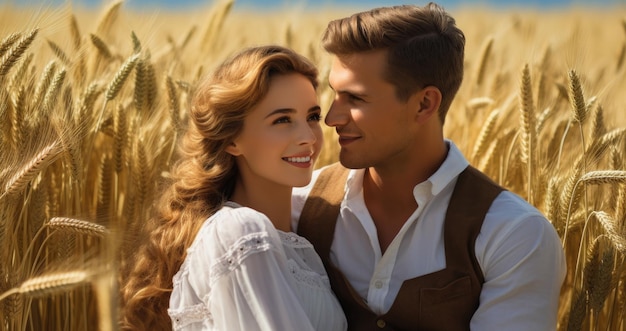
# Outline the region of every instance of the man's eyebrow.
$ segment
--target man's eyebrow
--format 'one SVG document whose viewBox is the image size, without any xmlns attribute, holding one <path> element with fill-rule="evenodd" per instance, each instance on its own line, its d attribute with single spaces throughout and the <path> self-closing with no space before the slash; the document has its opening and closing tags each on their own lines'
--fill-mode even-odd
<svg viewBox="0 0 626 331">
<path fill-rule="evenodd" d="M 308 113 L 317 112 L 317 111 L 321 111 L 321 107 L 318 105 L 316 105 L 312 107 L 308 110 Z"/>
</svg>

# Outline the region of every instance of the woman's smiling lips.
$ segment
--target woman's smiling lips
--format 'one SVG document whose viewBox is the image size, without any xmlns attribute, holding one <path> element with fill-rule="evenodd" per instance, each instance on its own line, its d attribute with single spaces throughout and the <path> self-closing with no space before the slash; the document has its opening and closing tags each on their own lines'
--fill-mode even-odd
<svg viewBox="0 0 626 331">
<path fill-rule="evenodd" d="M 311 155 L 301 155 L 303 156 L 299 156 L 283 157 L 282 159 L 287 162 L 297 167 L 303 168 L 307 168 L 311 166 L 312 164 L 312 159 Z"/>
</svg>

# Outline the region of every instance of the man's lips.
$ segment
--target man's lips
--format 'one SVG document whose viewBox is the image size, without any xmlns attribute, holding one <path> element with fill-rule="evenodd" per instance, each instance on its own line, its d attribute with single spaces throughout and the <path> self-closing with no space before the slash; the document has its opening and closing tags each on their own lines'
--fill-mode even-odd
<svg viewBox="0 0 626 331">
<path fill-rule="evenodd" d="M 344 136 L 340 135 L 338 141 L 340 145 L 344 146 L 349 144 L 361 138 L 358 136 Z"/>
</svg>

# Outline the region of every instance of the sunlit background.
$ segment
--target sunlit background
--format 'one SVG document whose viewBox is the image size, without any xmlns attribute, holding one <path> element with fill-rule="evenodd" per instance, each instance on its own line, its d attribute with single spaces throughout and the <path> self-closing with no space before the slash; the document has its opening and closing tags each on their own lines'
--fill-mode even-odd
<svg viewBox="0 0 626 331">
<path fill-rule="evenodd" d="M 479 6 L 486 6 L 505 9 L 524 8 L 560 9 L 574 6 L 583 7 L 602 7 L 620 5 L 626 5 L 626 0 L 506 0 L 441 0 L 436 2 L 448 8 Z M 411 3 L 421 5 L 429 1 L 405 1 L 383 0 L 259 0 L 237 0 L 234 9 L 252 8 L 257 9 L 274 9 L 284 7 L 362 7 L 368 7 Z M 203 6 L 211 5 L 214 1 L 208 0 L 127 0 L 126 7 L 134 9 L 178 9 L 183 10 Z M 62 0 L 0 0 L 0 3 L 10 3 L 18 5 L 59 5 L 69 2 Z M 76 6 L 91 7 L 98 7 L 111 2 L 104 0 L 76 0 L 70 2 Z"/>
</svg>

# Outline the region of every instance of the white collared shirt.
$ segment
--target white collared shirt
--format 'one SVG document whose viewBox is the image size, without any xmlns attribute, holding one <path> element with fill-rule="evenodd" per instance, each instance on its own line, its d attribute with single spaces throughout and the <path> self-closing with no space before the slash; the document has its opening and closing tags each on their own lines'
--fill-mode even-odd
<svg viewBox="0 0 626 331">
<path fill-rule="evenodd" d="M 554 228 L 537 209 L 512 192 L 504 191 L 496 199 L 488 211 L 475 244 L 476 257 L 485 277 L 478 309 L 472 318 L 470 328 L 476 330 L 552 330 L 556 328 L 558 304 L 560 289 L 566 273 L 566 267 L 561 242 Z M 469 164 L 457 147 L 450 141 L 446 141 L 449 147 L 448 155 L 441 167 L 427 180 L 415 186 L 413 192 L 418 207 L 406 222 L 385 252 L 381 254 L 376 228 L 364 202 L 362 185 L 364 170 L 351 170 L 346 184 L 346 192 L 341 206 L 331 250 L 331 260 L 344 274 L 357 292 L 375 313 L 384 314 L 389 310 L 397 295 L 403 281 L 444 269 L 446 265 L 443 230 L 445 214 L 458 176 Z M 292 227 L 297 230 L 297 222 L 307 197 L 321 169 L 314 173 L 312 182 L 306 187 L 294 189 L 292 208 Z"/>
</svg>

